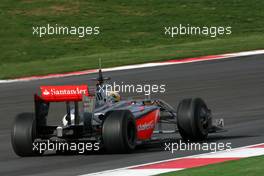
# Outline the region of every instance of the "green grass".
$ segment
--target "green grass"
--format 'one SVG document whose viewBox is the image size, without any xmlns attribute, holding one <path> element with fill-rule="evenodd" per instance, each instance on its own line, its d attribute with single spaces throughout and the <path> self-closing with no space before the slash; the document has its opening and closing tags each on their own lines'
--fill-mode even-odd
<svg viewBox="0 0 264 176">
<path fill-rule="evenodd" d="M 144 1 L 136 0 L 127 1 L 121 0 L 81 0 L 77 1 L 63 0 L 1 0 L 0 7 L 0 19 L 1 23 L 0 34 L 1 45 L 0 46 L 0 79 L 18 77 L 23 76 L 65 72 L 79 70 L 89 69 L 98 67 L 98 58 L 102 58 L 104 67 L 114 66 L 172 59 L 230 52 L 258 49 L 262 49 L 264 41 L 264 10 L 263 12 L 264 1 L 260 0 L 217 0 L 213 1 L 209 0 L 148 0 Z M 32 27 L 47 25 L 48 23 L 52 25 L 56 24 L 66 26 L 100 26 L 101 35 L 82 38 L 75 36 L 45 36 L 41 38 L 32 35 Z M 180 23 L 184 25 L 189 24 L 195 26 L 232 26 L 232 34 L 228 36 L 223 36 L 212 38 L 205 36 L 184 36 L 173 38 L 164 35 L 164 26 L 178 26 Z"/>
<path fill-rule="evenodd" d="M 264 167 L 263 169 L 264 161 L 264 156 L 261 156 L 257 157 L 253 157 L 234 161 L 230 161 L 222 163 L 210 165 L 207 166 L 188 169 L 176 172 L 172 172 L 159 175 L 162 176 L 258 176 L 263 175 Z"/>
</svg>

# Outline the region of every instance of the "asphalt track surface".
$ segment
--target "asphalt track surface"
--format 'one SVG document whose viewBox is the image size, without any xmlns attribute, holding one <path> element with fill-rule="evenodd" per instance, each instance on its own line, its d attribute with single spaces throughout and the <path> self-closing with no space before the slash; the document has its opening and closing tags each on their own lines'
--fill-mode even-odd
<svg viewBox="0 0 264 176">
<path fill-rule="evenodd" d="M 149 68 L 109 72 L 104 74 L 113 77 L 112 81 L 141 84 L 145 83 L 152 84 L 166 84 L 166 93 L 154 96 L 165 100 L 176 107 L 181 99 L 189 97 L 201 97 L 205 99 L 208 105 L 213 111 L 214 118 L 225 118 L 225 125 L 227 132 L 210 135 L 209 142 L 232 142 L 232 147 L 236 147 L 259 143 L 264 141 L 264 55 L 258 55 L 256 56 L 244 57 L 184 64 Z M 179 157 L 201 153 L 201 151 L 179 151 L 173 154 L 164 150 L 163 145 L 153 145 L 149 147 L 139 148 L 132 154 L 117 154 L 113 155 L 100 153 L 92 153 L 84 155 L 72 155 L 68 156 L 50 154 L 40 157 L 33 157 L 21 158 L 15 155 L 12 149 L 10 141 L 10 130 L 13 119 L 19 112 L 28 112 L 33 111 L 33 92 L 37 92 L 40 85 L 82 84 L 86 83 L 89 78 L 96 76 L 95 74 L 87 75 L 27 82 L 0 84 L 0 157 L 0 175 L 76 175 L 123 167 L 172 158 Z M 57 105 L 51 110 L 52 112 L 50 123 L 59 122 L 65 110 Z"/>
</svg>

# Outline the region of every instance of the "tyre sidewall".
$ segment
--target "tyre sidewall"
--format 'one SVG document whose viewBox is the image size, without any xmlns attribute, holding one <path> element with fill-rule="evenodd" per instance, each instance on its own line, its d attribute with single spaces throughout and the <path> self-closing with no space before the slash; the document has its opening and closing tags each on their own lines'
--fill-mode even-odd
<svg viewBox="0 0 264 176">
<path fill-rule="evenodd" d="M 134 150 L 136 143 L 136 127 L 135 120 L 131 112 L 127 110 L 118 110 L 107 113 L 108 115 L 105 120 L 103 126 L 102 133 L 104 145 L 107 151 L 113 153 L 126 153 L 131 151 Z M 127 125 L 132 125 L 134 129 L 134 140 L 130 141 L 129 142 L 128 135 L 129 126 Z"/>
<path fill-rule="evenodd" d="M 36 154 L 37 153 L 33 151 L 33 143 L 36 137 L 36 120 L 33 113 L 22 113 L 17 116 L 13 125 L 11 136 L 11 140 L 13 148 L 16 154 L 20 156 L 31 156 Z"/>
</svg>

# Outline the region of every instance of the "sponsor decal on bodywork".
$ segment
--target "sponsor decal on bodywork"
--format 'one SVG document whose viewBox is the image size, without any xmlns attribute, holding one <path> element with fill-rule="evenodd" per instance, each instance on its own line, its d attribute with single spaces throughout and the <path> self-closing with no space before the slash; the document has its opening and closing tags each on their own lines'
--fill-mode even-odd
<svg viewBox="0 0 264 176">
<path fill-rule="evenodd" d="M 149 139 L 151 136 L 155 127 L 155 125 L 159 119 L 160 115 L 160 110 L 158 109 L 155 110 L 147 114 L 142 117 L 141 117 L 136 120 L 137 130 L 137 137 L 140 141 L 141 140 Z"/>
<path fill-rule="evenodd" d="M 139 124 L 137 128 L 138 132 L 139 131 L 145 130 L 152 129 L 155 127 L 154 122 L 152 119 L 150 122 L 146 122 L 142 124 Z"/>
<path fill-rule="evenodd" d="M 64 86 L 42 86 L 40 87 L 41 91 L 41 95 L 44 100 L 49 101 L 81 101 L 83 95 L 88 96 L 88 86 L 86 85 L 68 85 Z"/>
</svg>

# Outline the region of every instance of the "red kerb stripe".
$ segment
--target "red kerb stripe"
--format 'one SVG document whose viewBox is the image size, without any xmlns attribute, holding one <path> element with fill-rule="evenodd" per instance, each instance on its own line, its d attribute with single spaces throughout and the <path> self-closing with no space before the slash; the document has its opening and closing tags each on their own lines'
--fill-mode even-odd
<svg viewBox="0 0 264 176">
<path fill-rule="evenodd" d="M 142 166 L 136 167 L 131 169 L 168 169 L 185 168 L 191 168 L 195 167 L 208 165 L 211 164 L 223 162 L 225 161 L 236 160 L 241 159 L 239 158 L 182 158 L 184 159 L 179 159 L 170 161 L 153 164 Z"/>
</svg>

